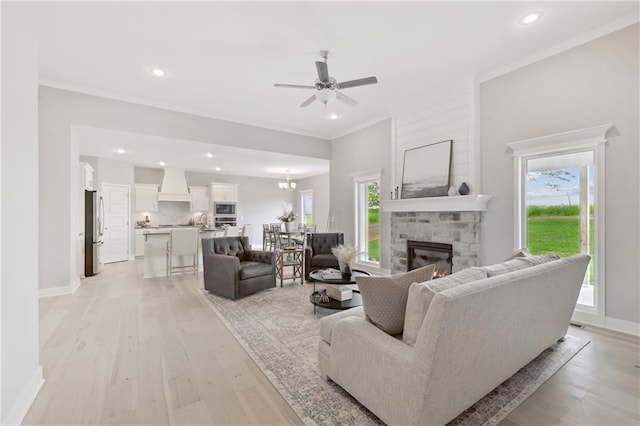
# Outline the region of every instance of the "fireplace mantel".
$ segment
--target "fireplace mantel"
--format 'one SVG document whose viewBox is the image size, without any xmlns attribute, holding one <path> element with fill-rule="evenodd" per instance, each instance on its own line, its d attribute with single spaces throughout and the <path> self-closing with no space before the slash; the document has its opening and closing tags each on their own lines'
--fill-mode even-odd
<svg viewBox="0 0 640 426">
<path fill-rule="evenodd" d="M 483 211 L 487 211 L 487 205 L 493 196 L 480 194 L 472 194 L 474 195 L 435 197 L 410 199 L 388 200 L 381 201 L 381 208 L 383 212 L 440 212 Z"/>
</svg>

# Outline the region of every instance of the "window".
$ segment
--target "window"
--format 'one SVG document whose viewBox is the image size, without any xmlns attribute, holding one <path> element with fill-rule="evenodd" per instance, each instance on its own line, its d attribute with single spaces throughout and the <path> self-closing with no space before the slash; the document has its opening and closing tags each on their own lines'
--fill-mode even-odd
<svg viewBox="0 0 640 426">
<path fill-rule="evenodd" d="M 352 175 L 354 182 L 355 208 L 356 216 L 355 223 L 355 238 L 357 247 L 359 252 L 358 261 L 362 262 L 371 263 L 378 265 L 380 261 L 380 189 L 381 171 L 371 171 Z"/>
<path fill-rule="evenodd" d="M 593 150 L 576 153 L 544 156 L 525 159 L 526 166 L 525 179 L 525 216 L 524 220 L 526 246 L 531 254 L 535 255 L 549 253 L 554 253 L 564 257 L 580 254 L 589 254 L 594 260 L 594 179 Z M 594 290 L 595 286 L 594 265 L 592 261 L 580 292 L 578 304 L 594 307 Z"/>
<path fill-rule="evenodd" d="M 313 190 L 305 190 L 300 192 L 301 200 L 301 210 L 302 214 L 301 221 L 304 225 L 308 226 L 313 225 L 314 221 L 313 220 Z"/>
<path fill-rule="evenodd" d="M 597 324 L 604 324 L 604 208 L 604 161 L 606 134 L 612 126 L 606 125 L 507 144 L 514 155 L 516 213 L 515 248 L 525 247 L 533 254 L 554 253 L 564 257 L 580 253 L 589 254 L 591 259 L 579 296 L 574 320 Z"/>
</svg>

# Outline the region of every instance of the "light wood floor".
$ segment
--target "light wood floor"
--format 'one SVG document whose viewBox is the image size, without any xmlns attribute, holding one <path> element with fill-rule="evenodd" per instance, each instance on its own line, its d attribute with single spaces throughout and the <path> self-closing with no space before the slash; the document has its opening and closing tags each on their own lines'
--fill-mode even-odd
<svg viewBox="0 0 640 426">
<path fill-rule="evenodd" d="M 301 424 L 299 419 L 208 306 L 201 292 L 202 274 L 198 281 L 194 276 L 142 280 L 141 261 L 107 265 L 100 276 L 87 279 L 74 295 L 40 299 L 40 331 L 41 361 L 46 381 L 24 420 L 25 424 L 273 424 Z M 637 339 L 593 330 L 570 327 L 570 333 L 591 339 L 591 343 L 503 421 L 502 425 L 600 424 L 615 425 L 640 423 L 640 369 L 633 364 L 640 364 L 640 346 Z"/>
</svg>

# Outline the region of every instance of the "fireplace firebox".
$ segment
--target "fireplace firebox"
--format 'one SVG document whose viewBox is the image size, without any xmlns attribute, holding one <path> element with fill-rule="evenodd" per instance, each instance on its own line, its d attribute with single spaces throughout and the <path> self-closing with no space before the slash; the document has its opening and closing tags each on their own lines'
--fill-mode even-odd
<svg viewBox="0 0 640 426">
<path fill-rule="evenodd" d="M 453 265 L 453 249 L 452 244 L 440 243 L 421 241 L 407 240 L 407 272 L 423 266 L 434 264 L 436 265 L 434 277 L 452 274 Z"/>
</svg>

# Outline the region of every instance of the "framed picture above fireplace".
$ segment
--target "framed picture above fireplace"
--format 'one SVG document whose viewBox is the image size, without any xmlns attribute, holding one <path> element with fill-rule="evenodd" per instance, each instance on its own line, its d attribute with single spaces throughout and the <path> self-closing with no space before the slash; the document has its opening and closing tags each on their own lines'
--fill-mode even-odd
<svg viewBox="0 0 640 426">
<path fill-rule="evenodd" d="M 404 155 L 401 196 L 402 199 L 447 196 L 450 183 L 450 174 L 452 145 L 453 139 L 411 149 L 405 150 Z"/>
</svg>

